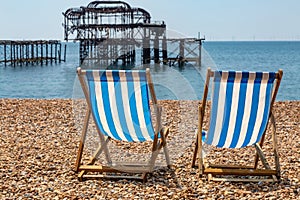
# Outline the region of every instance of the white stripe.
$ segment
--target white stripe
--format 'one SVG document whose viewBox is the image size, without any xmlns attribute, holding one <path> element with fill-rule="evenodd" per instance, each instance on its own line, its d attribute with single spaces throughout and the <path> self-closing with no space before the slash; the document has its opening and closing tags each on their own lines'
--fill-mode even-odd
<svg viewBox="0 0 300 200">
<path fill-rule="evenodd" d="M 261 80 L 260 88 L 259 101 L 257 110 L 257 114 L 255 122 L 255 125 L 253 131 L 252 138 L 251 136 L 250 144 L 254 144 L 257 139 L 261 125 L 263 120 L 263 116 L 265 107 L 267 83 L 268 83 L 269 73 L 263 73 L 262 82 Z"/>
<path fill-rule="evenodd" d="M 250 115 L 251 111 L 252 99 L 255 76 L 255 73 L 249 73 L 249 79 L 248 79 L 246 95 L 245 100 L 244 113 L 241 127 L 240 134 L 236 147 L 237 148 L 241 147 L 246 137 L 247 130 L 249 123 Z"/>
<path fill-rule="evenodd" d="M 217 116 L 215 128 L 214 139 L 213 137 L 212 145 L 217 146 L 219 142 L 223 123 L 223 118 L 225 101 L 226 93 L 226 89 L 228 76 L 228 72 L 222 72 L 222 76 L 220 82 L 219 94 L 218 105 Z"/>
<path fill-rule="evenodd" d="M 112 74 L 112 70 L 104 70 L 106 71 L 102 73 L 106 73 L 106 81 L 109 82 L 114 82 Z"/>
<path fill-rule="evenodd" d="M 134 141 L 138 141 L 138 139 L 135 133 L 135 129 L 133 123 L 130 109 L 129 100 L 128 96 L 129 97 L 127 84 L 125 71 L 121 71 L 123 72 L 120 72 L 120 80 L 122 96 L 123 104 L 124 113 L 127 126 L 129 133 L 131 137 Z"/>
<path fill-rule="evenodd" d="M 231 106 L 230 117 L 228 127 L 229 125 L 226 140 L 224 146 L 225 147 L 229 147 L 232 141 L 233 136 L 235 128 L 236 122 L 237 113 L 239 101 L 239 94 L 241 82 L 242 77 L 242 73 L 240 72 L 236 72 L 236 75 L 234 81 L 232 96 L 232 101 Z"/>
<path fill-rule="evenodd" d="M 120 138 L 124 141 L 128 141 L 127 140 L 123 132 L 123 129 L 121 124 L 120 121 L 118 113 L 119 113 L 118 110 L 115 93 L 115 87 L 114 83 L 115 83 L 113 79 L 112 72 L 113 71 L 106 71 L 106 75 L 108 87 L 109 98 L 110 104 L 110 108 L 114 125 L 117 133 Z"/>
<path fill-rule="evenodd" d="M 145 122 L 144 113 L 143 105 L 142 100 L 141 88 L 142 86 L 140 80 L 139 73 L 133 73 L 134 85 L 135 94 L 137 109 L 138 117 L 141 130 L 143 137 L 147 140 L 151 140 L 151 138 L 149 135 L 147 127 Z M 139 109 L 140 108 L 142 109 Z"/>
<path fill-rule="evenodd" d="M 104 109 L 103 101 L 102 96 L 102 92 L 101 85 L 99 83 L 100 78 L 99 73 L 100 72 L 94 71 L 93 70 L 93 75 L 95 82 L 95 92 L 97 105 L 99 116 L 100 121 L 103 127 L 103 130 L 111 137 L 112 137 L 112 133 L 111 135 L 110 130 L 107 122 L 106 115 Z"/>
</svg>

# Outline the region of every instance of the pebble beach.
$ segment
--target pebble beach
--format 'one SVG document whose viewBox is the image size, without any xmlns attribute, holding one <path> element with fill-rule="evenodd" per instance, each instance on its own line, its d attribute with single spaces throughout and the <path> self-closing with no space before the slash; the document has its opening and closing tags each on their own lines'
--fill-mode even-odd
<svg viewBox="0 0 300 200">
<path fill-rule="evenodd" d="M 40 99 L 0 99 L 0 199 L 241 199 L 300 199 L 300 101 L 281 101 L 275 103 L 274 110 L 277 128 L 279 156 L 281 167 L 281 181 L 274 183 L 260 182 L 256 183 L 238 182 L 219 182 L 207 181 L 206 177 L 199 178 L 197 169 L 190 166 L 193 154 L 194 141 L 192 139 L 180 156 L 173 160 L 173 169 L 161 168 L 150 175 L 145 183 L 132 180 L 111 180 L 105 179 L 78 181 L 74 166 L 80 138 L 76 129 L 76 123 L 74 119 L 71 99 L 54 99 L 50 100 Z M 169 126 L 171 130 L 169 137 L 173 134 L 180 134 L 176 129 L 178 123 L 184 123 L 175 119 L 178 112 L 175 108 L 178 101 L 165 100 L 160 102 L 164 110 L 164 125 Z M 220 150 L 213 150 L 210 154 L 211 159 L 216 161 L 224 159 L 220 155 L 230 154 Z M 264 150 L 270 163 L 273 161 L 270 156 L 272 147 L 270 142 L 265 142 Z M 186 119 L 187 127 L 195 127 L 198 121 L 191 117 Z M 241 163 L 248 159 L 249 151 L 241 151 L 242 155 Z M 266 141 L 270 136 L 267 131 Z M 194 105 L 200 103 L 195 101 Z"/>
</svg>

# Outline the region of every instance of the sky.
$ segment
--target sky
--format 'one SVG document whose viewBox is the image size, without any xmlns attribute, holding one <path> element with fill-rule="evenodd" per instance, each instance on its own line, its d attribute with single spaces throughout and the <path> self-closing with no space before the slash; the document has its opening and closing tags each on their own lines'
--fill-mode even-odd
<svg viewBox="0 0 300 200">
<path fill-rule="evenodd" d="M 167 29 L 180 33 L 188 37 L 198 37 L 198 33 L 208 41 L 232 41 L 285 40 L 300 40 L 300 28 L 299 24 L 300 18 L 300 0 L 197 0 L 128 0 L 127 2 L 133 7 L 139 7 L 148 11 L 151 15 L 153 20 L 163 20 L 167 25 Z M 51 39 L 64 40 L 64 30 L 62 24 L 64 19 L 62 13 L 69 8 L 74 8 L 82 6 L 87 6 L 90 0 L 0 0 L 0 40 L 23 40 L 46 39 Z"/>
</svg>

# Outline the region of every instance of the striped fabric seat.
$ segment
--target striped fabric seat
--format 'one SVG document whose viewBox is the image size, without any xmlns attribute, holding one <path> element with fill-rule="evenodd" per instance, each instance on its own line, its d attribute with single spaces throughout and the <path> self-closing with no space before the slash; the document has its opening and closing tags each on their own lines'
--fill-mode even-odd
<svg viewBox="0 0 300 200">
<path fill-rule="evenodd" d="M 89 90 L 89 96 L 92 112 L 95 122 L 103 134 L 117 140 L 132 142 L 140 142 L 153 140 L 155 133 L 152 125 L 147 81 L 146 71 L 142 70 L 86 70 L 86 74 Z"/>
<path fill-rule="evenodd" d="M 158 103 L 155 93 L 154 85 L 151 76 L 150 69 L 142 70 L 85 70 L 78 67 L 77 73 L 87 104 L 86 112 L 75 165 L 79 180 L 101 178 L 113 178 L 122 179 L 126 178 L 130 179 L 146 181 L 148 173 L 153 172 L 156 168 L 156 160 L 162 148 L 164 154 L 167 166 L 171 168 L 171 162 L 168 151 L 167 144 L 167 137 L 169 133 L 169 128 L 162 125 L 161 116 L 162 108 Z M 98 148 L 93 152 L 93 156 L 88 159 L 83 159 L 84 154 L 85 144 L 90 143 L 86 140 L 95 140 L 86 136 L 91 129 L 89 129 L 91 117 L 95 124 L 99 139 Z M 124 153 L 129 149 L 117 146 L 113 150 L 109 143 L 114 140 L 118 140 L 129 145 L 136 141 L 138 145 L 132 145 L 134 148 L 138 146 L 143 149 L 151 151 L 151 156 L 140 154 L 144 157 L 140 160 L 137 154 L 133 157 L 137 160 L 132 160 L 132 153 Z M 153 127 L 152 121 L 151 108 L 153 108 L 154 114 L 155 127 Z M 150 107 L 150 98 L 153 105 Z M 118 154 L 112 157 L 111 154 Z M 151 143 L 152 147 L 148 148 Z M 124 176 L 123 172 L 127 173 Z M 146 143 L 142 142 L 150 141 Z M 115 151 L 117 149 L 121 151 Z"/>
<path fill-rule="evenodd" d="M 219 147 L 238 148 L 252 145 L 259 142 L 266 128 L 270 112 L 270 108 L 274 81 L 276 77 L 276 73 L 272 72 L 247 72 L 225 71 L 215 71 L 215 73 L 212 85 L 212 103 L 210 119 L 210 124 L 205 143 Z"/>
</svg>

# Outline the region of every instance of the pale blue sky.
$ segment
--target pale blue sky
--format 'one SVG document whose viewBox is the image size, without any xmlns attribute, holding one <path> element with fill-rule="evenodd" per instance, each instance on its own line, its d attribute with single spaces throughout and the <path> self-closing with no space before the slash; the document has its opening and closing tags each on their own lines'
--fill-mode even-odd
<svg viewBox="0 0 300 200">
<path fill-rule="evenodd" d="M 205 36 L 207 41 L 224 40 L 300 40 L 300 0 L 197 0 L 128 0 L 127 2 L 133 7 L 141 7 L 150 12 L 153 20 L 165 20 L 168 29 L 180 32 L 189 37 L 197 37 L 198 32 Z M 56 39 L 63 40 L 63 17 L 62 13 L 69 8 L 74 7 L 86 6 L 91 0 L 5 0 L 1 0 L 0 13 L 0 40 L 7 39 Z"/>
</svg>

